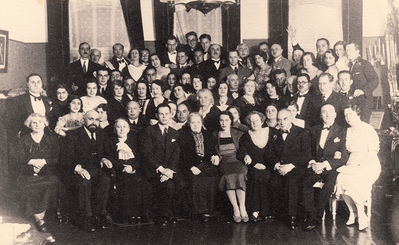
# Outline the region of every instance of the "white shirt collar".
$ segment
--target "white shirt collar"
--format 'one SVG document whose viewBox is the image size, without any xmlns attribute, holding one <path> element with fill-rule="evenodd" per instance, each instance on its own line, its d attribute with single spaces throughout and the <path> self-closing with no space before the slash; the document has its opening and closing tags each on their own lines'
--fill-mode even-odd
<svg viewBox="0 0 399 245">
<path fill-rule="evenodd" d="M 85 125 L 84 128 L 86 132 L 90 139 L 92 139 L 91 134 L 91 133 L 86 127 Z M 96 133 L 95 132 L 93 133 L 94 139 L 96 139 Z"/>
</svg>

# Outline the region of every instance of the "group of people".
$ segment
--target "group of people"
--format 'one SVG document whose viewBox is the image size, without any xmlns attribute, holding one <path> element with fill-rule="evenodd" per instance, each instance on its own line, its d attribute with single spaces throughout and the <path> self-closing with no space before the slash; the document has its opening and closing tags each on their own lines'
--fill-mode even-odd
<svg viewBox="0 0 399 245">
<path fill-rule="evenodd" d="M 283 56 L 282 44 L 259 43 L 259 51 L 251 55 L 245 42 L 224 54 L 222 46 L 212 43 L 210 34 L 202 34 L 198 40 L 196 32 L 186 33 L 187 45 L 179 45 L 174 35 L 167 40 L 165 53 L 159 54 L 132 48 L 125 58 L 123 45 L 118 43 L 113 46 L 114 57 L 100 65 L 98 50 L 91 52 L 89 43 L 81 43 L 79 47 L 80 59 L 70 64 L 65 70 L 64 83 L 58 83 L 54 99 L 47 98 L 40 74 L 30 74 L 27 78 L 28 93 L 10 100 L 9 137 L 16 145 L 12 164 L 27 216 L 34 217 L 37 228 L 41 231 L 47 230 L 44 218 L 47 210 L 55 208 L 75 219 L 78 225 L 88 231 L 107 228 L 112 218 L 115 222 L 141 223 L 152 220 L 161 225 L 176 221 L 180 217 L 195 217 L 207 223 L 217 212 L 230 216 L 236 222 L 256 222 L 266 219 L 287 219 L 289 228 L 294 230 L 301 221 L 306 230 L 312 230 L 321 223 L 326 204 L 332 196 L 342 196 L 350 211 L 347 226 L 357 222 L 360 230 L 368 228 L 368 218 L 364 210 L 364 203 L 370 198 L 372 185 L 379 176 L 380 166 L 378 158 L 379 140 L 375 130 L 367 123 L 371 110 L 372 92 L 378 83 L 378 78 L 369 62 L 360 58 L 359 46 L 354 43 L 337 42 L 332 50 L 327 39 L 317 39 L 317 56 L 310 52 L 305 52 L 295 41 L 295 30 L 288 29 L 294 48 L 292 62 Z M 320 181 L 324 184 L 315 203 L 314 184 Z"/>
</svg>

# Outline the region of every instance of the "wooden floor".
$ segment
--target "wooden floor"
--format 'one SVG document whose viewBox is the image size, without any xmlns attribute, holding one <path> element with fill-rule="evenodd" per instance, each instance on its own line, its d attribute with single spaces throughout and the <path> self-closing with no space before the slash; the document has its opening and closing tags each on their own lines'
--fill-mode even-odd
<svg viewBox="0 0 399 245">
<path fill-rule="evenodd" d="M 149 244 L 166 245 L 170 244 L 187 245 L 203 244 L 258 245 L 268 244 L 277 245 L 289 244 L 302 245 L 318 245 L 341 244 L 360 245 L 375 244 L 380 245 L 395 244 L 395 235 L 399 235 L 399 208 L 397 199 L 399 195 L 387 196 L 386 191 L 381 188 L 374 190 L 371 226 L 367 231 L 359 232 L 356 226 L 347 227 L 345 224 L 347 217 L 344 203 L 339 203 L 336 223 L 332 221 L 331 217 L 327 217 L 323 225 L 312 232 L 305 232 L 299 227 L 294 231 L 290 231 L 284 222 L 279 221 L 243 224 L 236 224 L 220 220 L 216 220 L 205 224 L 190 220 L 182 220 L 176 224 L 163 227 L 155 225 L 144 225 L 124 227 L 113 227 L 109 229 L 92 233 L 85 232 L 70 224 L 64 225 L 52 224 L 50 230 L 56 240 L 56 244 L 82 244 L 86 245 L 93 244 L 109 244 L 113 245 L 124 244 L 137 244 L 142 245 Z M 8 222 L 15 217 L 15 223 L 22 220 L 15 216 L 15 206 L 3 205 L 8 202 L 2 199 L 1 204 L 0 214 L 8 216 Z M 42 233 L 32 230 L 30 239 L 32 244 L 40 244 L 44 237 Z"/>
</svg>

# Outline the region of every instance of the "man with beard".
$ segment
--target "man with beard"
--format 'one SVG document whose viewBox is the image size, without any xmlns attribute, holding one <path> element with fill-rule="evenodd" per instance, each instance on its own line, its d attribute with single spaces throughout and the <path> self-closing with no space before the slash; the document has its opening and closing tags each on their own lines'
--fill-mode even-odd
<svg viewBox="0 0 399 245">
<path fill-rule="evenodd" d="M 87 112 L 84 117 L 84 126 L 69 133 L 66 139 L 66 150 L 65 154 L 68 172 L 71 176 L 71 183 L 76 186 L 77 194 L 79 225 L 87 231 L 92 232 L 97 228 L 103 229 L 107 228 L 106 213 L 106 208 L 109 194 L 110 182 L 107 172 L 111 172 L 112 164 L 109 160 L 103 158 L 105 138 L 103 132 L 99 127 L 99 114 L 93 110 Z"/>
</svg>

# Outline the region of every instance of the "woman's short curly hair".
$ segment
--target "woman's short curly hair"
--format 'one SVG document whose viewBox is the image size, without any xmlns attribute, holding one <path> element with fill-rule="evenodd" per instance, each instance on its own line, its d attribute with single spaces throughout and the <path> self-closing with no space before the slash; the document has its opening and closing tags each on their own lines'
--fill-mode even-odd
<svg viewBox="0 0 399 245">
<path fill-rule="evenodd" d="M 248 126 L 251 127 L 251 123 L 250 120 L 251 116 L 256 115 L 258 115 L 260 118 L 262 125 L 265 122 L 266 118 L 266 117 L 263 113 L 256 111 L 251 111 L 251 113 L 250 111 L 246 117 L 245 116 L 245 121 Z"/>
</svg>

